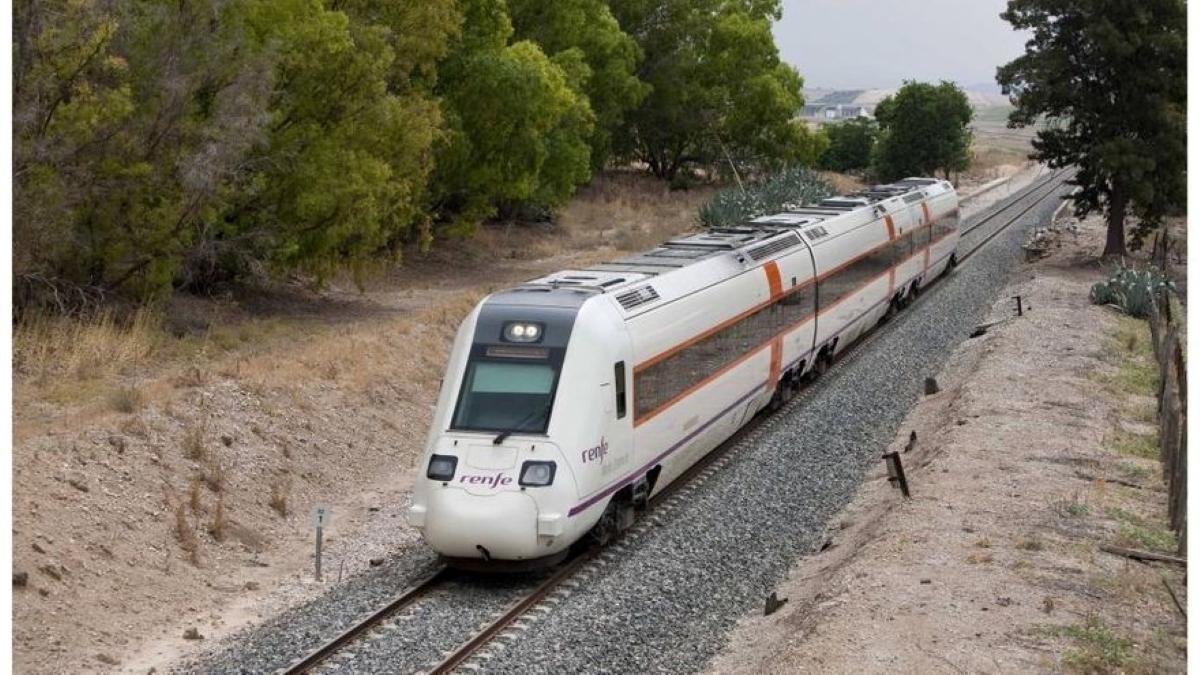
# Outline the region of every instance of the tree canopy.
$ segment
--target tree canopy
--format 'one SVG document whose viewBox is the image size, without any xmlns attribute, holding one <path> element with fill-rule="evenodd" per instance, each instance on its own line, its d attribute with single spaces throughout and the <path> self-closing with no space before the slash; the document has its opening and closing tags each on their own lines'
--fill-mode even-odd
<svg viewBox="0 0 1200 675">
<path fill-rule="evenodd" d="M 603 168 L 611 154 L 611 138 L 622 127 L 627 111 L 637 106 L 649 92 L 650 87 L 636 76 L 642 53 L 636 42 L 623 31 L 604 0 L 507 0 L 517 39 L 529 40 L 537 44 L 554 59 L 573 59 L 582 56 L 578 80 L 580 91 L 590 103 L 596 122 L 590 142 L 592 167 Z"/>
<path fill-rule="evenodd" d="M 121 293 L 152 300 L 179 288 L 200 291 L 228 281 L 301 273 L 318 284 L 342 269 L 358 275 L 394 259 L 407 247 L 469 233 L 485 219 L 559 207 L 609 161 L 644 160 L 664 178 L 693 162 L 760 168 L 815 161 L 825 140 L 791 121 L 802 103 L 799 74 L 779 60 L 769 27 L 780 15 L 779 0 L 425 0 L 416 3 L 360 0 L 17 0 L 14 7 L 14 286 L 31 303 L 39 288 L 52 295 Z"/>
<path fill-rule="evenodd" d="M 872 155 L 879 132 L 878 124 L 868 118 L 857 118 L 825 126 L 824 131 L 830 144 L 822 154 L 818 163 L 822 169 L 841 172 L 864 171 L 870 166 Z"/>
<path fill-rule="evenodd" d="M 612 0 L 609 6 L 623 28 L 637 41 L 645 55 L 636 74 L 652 88 L 648 96 L 629 115 L 615 142 L 619 153 L 647 164 L 658 177 L 671 178 L 688 163 L 721 161 L 773 167 L 788 162 L 813 163 L 823 148 L 815 136 L 794 119 L 803 106 L 802 79 L 793 67 L 781 62 L 769 26 L 782 15 L 779 0 L 692 0 L 685 2 L 656 2 L 648 0 Z"/>
<path fill-rule="evenodd" d="M 1098 210 L 1107 214 L 1108 230 L 1104 255 L 1123 255 L 1126 249 L 1124 220 L 1130 210 L 1141 220 L 1134 243 L 1173 209 L 1184 205 L 1186 197 L 1186 4 L 1181 0 L 1011 0 L 1002 16 L 1015 27 L 1033 33 L 1024 54 L 998 70 L 997 79 L 1010 95 L 1016 108 L 1010 116 L 1010 126 L 1027 126 L 1044 115 L 1051 124 L 1037 132 L 1034 157 L 1054 167 L 1076 166 L 1074 181 L 1080 188 L 1073 198 L 1078 217 Z"/>
<path fill-rule="evenodd" d="M 968 166 L 971 134 L 968 126 L 974 114 L 964 92 L 952 82 L 943 82 L 937 85 L 910 81 L 904 84 L 895 95 L 886 98 L 876 107 L 875 115 L 881 129 L 873 161 L 873 170 L 882 180 L 892 180 L 915 175 L 934 175 L 939 169 L 949 179 L 950 172 L 964 169 Z"/>
<path fill-rule="evenodd" d="M 527 41 L 512 42 L 513 28 L 503 0 L 463 0 L 465 20 L 461 35 L 451 47 L 450 54 L 440 65 L 437 91 L 442 97 L 446 112 L 446 136 L 438 148 L 433 188 L 435 215 L 448 224 L 449 231 L 463 232 L 503 207 L 531 200 L 551 207 L 561 203 L 590 176 L 589 140 L 592 136 L 595 118 L 587 98 L 580 93 L 588 74 L 582 53 L 575 48 L 561 52 L 552 60 L 534 43 Z"/>
</svg>

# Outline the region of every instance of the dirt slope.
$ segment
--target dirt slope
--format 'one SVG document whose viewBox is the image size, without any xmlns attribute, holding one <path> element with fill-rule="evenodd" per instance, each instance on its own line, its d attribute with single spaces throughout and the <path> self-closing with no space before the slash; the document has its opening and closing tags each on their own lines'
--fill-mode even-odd
<svg viewBox="0 0 1200 675">
<path fill-rule="evenodd" d="M 255 622 L 323 589 L 312 581 L 310 510 L 317 503 L 331 505 L 335 516 L 326 540 L 327 585 L 404 546 L 419 544 L 403 517 L 414 459 L 422 445 L 450 339 L 460 319 L 481 296 L 504 284 L 638 250 L 695 226 L 696 209 L 712 191 L 667 192 L 660 183 L 617 174 L 595 182 L 567 207 L 556 224 L 491 228 L 469 243 L 443 246 L 427 257 L 416 256 L 358 290 L 344 280 L 317 294 L 292 288 L 232 297 L 178 299 L 164 326 L 115 335 L 97 329 L 68 335 L 53 326 L 22 341 L 18 370 L 14 379 L 13 572 L 26 581 L 13 589 L 14 663 L 22 673 L 109 671 L 146 672 L 249 622 Z M 184 640 L 191 627 L 206 639 Z"/>
<path fill-rule="evenodd" d="M 1070 235 L 1048 259 L 1024 267 L 991 313 L 993 322 L 1013 315 L 1012 295 L 1020 294 L 1030 311 L 962 344 L 937 378 L 942 391 L 925 399 L 911 412 L 891 448 L 901 454 L 914 497 L 907 502 L 888 484 L 882 462 L 831 532 L 831 547 L 800 562 L 777 591 L 790 602 L 772 615 L 743 619 L 729 647 L 710 669 L 716 673 L 1057 672 L 1183 672 L 1186 668 L 1186 625 L 1166 587 L 1185 592 L 1179 567 L 1138 563 L 1099 551 L 1100 543 L 1173 550 L 1172 534 L 1164 528 L 1165 496 L 1153 443 L 1154 389 L 1146 325 L 1087 302 L 1089 285 L 1102 275 L 1094 259 L 1102 244 L 1103 227 L 1095 219 L 1085 224 L 1077 243 Z M 914 450 L 903 452 L 914 430 L 918 438 Z"/>
</svg>

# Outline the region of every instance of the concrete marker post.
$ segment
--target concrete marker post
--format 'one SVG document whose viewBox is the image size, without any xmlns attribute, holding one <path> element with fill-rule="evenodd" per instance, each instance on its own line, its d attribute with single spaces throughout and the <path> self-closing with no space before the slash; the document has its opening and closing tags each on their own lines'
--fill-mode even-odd
<svg viewBox="0 0 1200 675">
<path fill-rule="evenodd" d="M 315 570 L 315 578 L 318 582 L 322 581 L 322 559 L 323 529 L 331 522 L 332 512 L 328 506 L 322 505 L 316 505 L 313 509 L 313 521 L 315 529 L 315 554 L 314 558 Z"/>
</svg>

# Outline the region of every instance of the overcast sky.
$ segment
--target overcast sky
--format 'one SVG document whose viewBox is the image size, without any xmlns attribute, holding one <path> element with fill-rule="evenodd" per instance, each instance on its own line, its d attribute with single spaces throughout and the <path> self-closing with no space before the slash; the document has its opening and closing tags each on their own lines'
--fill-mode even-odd
<svg viewBox="0 0 1200 675">
<path fill-rule="evenodd" d="M 894 87 L 906 79 L 928 81 L 953 80 L 964 86 L 994 82 L 996 68 L 1024 52 L 1025 34 L 1015 32 L 999 15 L 1007 4 L 1005 0 L 783 0 L 783 18 L 773 29 L 782 58 L 796 67 L 804 78 L 806 87 L 853 89 Z"/>
</svg>

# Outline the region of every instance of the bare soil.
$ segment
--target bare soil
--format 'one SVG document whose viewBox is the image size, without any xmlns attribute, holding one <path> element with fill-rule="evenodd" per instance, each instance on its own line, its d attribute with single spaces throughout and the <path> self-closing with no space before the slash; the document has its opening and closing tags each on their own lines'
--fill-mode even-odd
<svg viewBox="0 0 1200 675">
<path fill-rule="evenodd" d="M 869 672 L 1184 672 L 1186 668 L 1186 621 L 1170 595 L 1173 590 L 1187 607 L 1183 568 L 1169 564 L 1137 562 L 1099 550 L 1103 543 L 1173 552 L 1176 543 L 1165 523 L 1165 491 L 1156 454 L 1154 379 L 1147 324 L 1088 303 L 1088 287 L 1103 275 L 1096 259 L 1103 245 L 1103 225 L 1095 217 L 1080 224 L 1078 236 L 1065 233 L 1046 258 L 1021 268 L 987 320 L 1000 322 L 980 337 L 963 342 L 936 377 L 941 391 L 925 398 L 909 415 L 889 450 L 900 451 L 913 498 L 905 501 L 888 481 L 883 461 L 867 478 L 857 497 L 831 528 L 828 548 L 798 562 L 776 592 L 790 601 L 771 616 L 746 616 L 740 623 L 729 646 L 710 668 L 713 673 Z M 1028 310 L 1023 318 L 1012 318 L 1017 293 Z M 915 431 L 915 447 L 905 451 Z"/>
<path fill-rule="evenodd" d="M 14 666 L 24 673 L 111 671 L 145 672 L 322 591 L 312 577 L 310 510 L 317 503 L 331 506 L 335 515 L 326 539 L 326 586 L 365 567 L 373 559 L 418 542 L 403 516 L 415 458 L 422 447 L 448 347 L 459 322 L 481 296 L 500 286 L 637 249 L 697 226 L 695 213 L 712 188 L 673 192 L 641 176 L 616 174 L 595 181 L 551 223 L 489 226 L 467 242 L 446 242 L 357 288 L 345 279 L 318 293 L 292 286 L 206 299 L 179 297 L 158 333 L 143 335 L 146 354 L 118 368 L 99 363 L 67 370 L 51 364 L 18 370 L 14 380 L 13 573 L 27 575 L 26 584 L 13 587 Z M 197 628 L 204 640 L 184 640 L 187 628 Z"/>
<path fill-rule="evenodd" d="M 65 362 L 75 338 L 53 332 L 32 336 L 48 349 L 36 364 L 18 349 L 14 379 L 13 572 L 27 581 L 13 587 L 13 660 L 19 673 L 147 672 L 191 653 L 247 624 L 259 622 L 320 592 L 389 553 L 420 543 L 404 517 L 415 459 L 423 443 L 449 345 L 460 320 L 484 294 L 513 282 L 635 251 L 699 226 L 694 216 L 713 188 L 674 192 L 642 176 L 617 173 L 594 180 L 552 223 L 491 225 L 466 242 L 442 242 L 429 254 L 411 252 L 405 262 L 358 286 L 342 278 L 317 293 L 292 282 L 268 290 L 176 299 L 160 325 L 118 335 L 93 330 L 94 353 Z M 335 514 L 326 541 L 324 584 L 312 580 L 310 511 L 315 504 L 329 505 Z M 999 189 L 971 207 L 979 209 L 1005 192 Z M 204 639 L 183 639 L 193 627 Z"/>
</svg>

